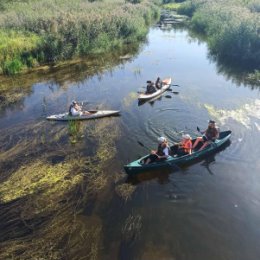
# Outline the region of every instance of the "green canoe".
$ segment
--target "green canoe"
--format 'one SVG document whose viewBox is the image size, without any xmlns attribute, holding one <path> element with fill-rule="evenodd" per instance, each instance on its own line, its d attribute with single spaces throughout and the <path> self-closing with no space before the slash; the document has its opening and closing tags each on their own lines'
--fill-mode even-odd
<svg viewBox="0 0 260 260">
<path fill-rule="evenodd" d="M 127 174 L 131 175 L 132 174 L 136 174 L 142 172 L 160 168 L 164 167 L 168 167 L 170 166 L 187 164 L 193 161 L 194 160 L 202 158 L 216 151 L 223 145 L 228 141 L 231 135 L 231 131 L 222 131 L 224 132 L 220 132 L 219 139 L 218 139 L 213 143 L 209 145 L 204 149 L 200 151 L 194 151 L 191 155 L 187 155 L 175 157 L 169 156 L 166 161 L 159 162 L 155 162 L 147 165 L 141 164 L 141 161 L 150 155 L 145 156 L 124 166 L 124 168 Z M 193 142 L 196 140 L 194 139 L 191 141 Z"/>
</svg>

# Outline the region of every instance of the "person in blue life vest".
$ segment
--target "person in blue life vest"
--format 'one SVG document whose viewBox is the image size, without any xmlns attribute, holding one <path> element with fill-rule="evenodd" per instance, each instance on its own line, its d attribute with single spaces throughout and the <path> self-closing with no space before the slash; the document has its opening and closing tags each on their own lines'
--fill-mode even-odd
<svg viewBox="0 0 260 260">
<path fill-rule="evenodd" d="M 198 136 L 192 148 L 194 150 L 201 141 L 203 144 L 199 150 L 200 151 L 206 147 L 208 145 L 216 140 L 219 136 L 219 131 L 216 126 L 216 124 L 214 120 L 209 120 L 208 127 L 204 132 L 202 132 L 203 135 L 199 137 Z"/>
<path fill-rule="evenodd" d="M 162 161 L 167 159 L 169 155 L 170 150 L 167 139 L 164 137 L 159 137 L 158 140 L 158 145 L 157 150 L 152 150 L 150 155 L 145 160 L 143 163 L 145 164 L 149 164 L 149 163 Z"/>
<path fill-rule="evenodd" d="M 72 116 L 77 116 L 88 115 L 91 114 L 87 111 L 82 111 L 82 107 L 75 101 L 72 101 L 72 102 L 69 108 L 69 115 Z"/>
</svg>

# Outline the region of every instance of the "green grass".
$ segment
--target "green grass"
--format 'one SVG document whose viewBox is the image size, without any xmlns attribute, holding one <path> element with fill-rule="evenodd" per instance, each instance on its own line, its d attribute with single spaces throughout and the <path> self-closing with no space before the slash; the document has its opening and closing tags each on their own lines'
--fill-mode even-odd
<svg viewBox="0 0 260 260">
<path fill-rule="evenodd" d="M 0 72 L 7 74 L 15 74 L 20 71 L 21 71 L 24 66 L 32 67 L 37 64 L 37 62 L 34 56 L 36 55 L 35 52 L 40 45 L 42 41 L 41 37 L 33 33 L 27 32 L 20 32 L 12 30 L 0 30 L 0 57 L 1 67 Z"/>
<path fill-rule="evenodd" d="M 89 2 L 85 0 L 76 0 L 72 1 L 68 0 L 44 0 L 12 1 L 10 0 L 0 5 L 0 26 L 2 30 L 3 39 L 1 44 L 0 55 L 1 73 L 14 74 L 25 68 L 36 66 L 45 63 L 56 63 L 59 61 L 71 59 L 82 56 L 93 54 L 98 54 L 107 52 L 114 48 L 118 48 L 123 45 L 144 39 L 148 30 L 148 27 L 154 19 L 158 18 L 159 14 L 158 8 L 152 1 L 144 0 L 140 3 L 136 4 L 127 3 L 122 0 L 112 1 L 108 0 Z"/>
<path fill-rule="evenodd" d="M 177 10 L 181 7 L 182 3 L 178 3 L 172 2 L 174 3 L 168 3 L 163 5 L 163 8 L 168 10 L 175 11 L 179 11 Z"/>
</svg>

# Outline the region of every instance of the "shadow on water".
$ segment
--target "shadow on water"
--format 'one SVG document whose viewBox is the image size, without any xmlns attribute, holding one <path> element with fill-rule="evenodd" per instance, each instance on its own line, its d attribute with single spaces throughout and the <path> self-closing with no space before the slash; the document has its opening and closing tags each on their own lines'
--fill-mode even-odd
<svg viewBox="0 0 260 260">
<path fill-rule="evenodd" d="M 152 99 L 146 100 L 138 100 L 138 106 L 141 106 L 147 103 L 148 104 L 152 106 L 152 108 L 157 101 L 162 101 L 163 96 L 162 95 L 157 97 L 156 97 Z"/>
<path fill-rule="evenodd" d="M 254 72 L 255 66 L 253 66 L 253 67 L 249 64 L 238 63 L 233 61 L 228 60 L 224 57 L 220 57 L 209 52 L 208 56 L 209 60 L 213 61 L 216 64 L 218 73 L 225 76 L 227 80 L 231 80 L 234 83 L 239 86 L 243 84 L 244 86 L 249 88 L 253 90 L 259 88 L 260 86 L 260 81 L 252 80 L 250 79 L 249 74 L 250 73 Z M 260 66 L 256 69 L 260 70 Z"/>
<path fill-rule="evenodd" d="M 111 72 L 119 65 L 123 65 L 128 62 L 131 62 L 138 54 L 142 50 L 142 46 L 146 43 L 138 43 L 129 45 L 125 48 L 105 54 L 97 57 L 95 56 L 84 59 L 72 61 L 55 66 L 41 67 L 27 73 L 10 77 L 0 76 L 0 105 L 1 113 L 3 113 L 8 106 L 8 109 L 16 108 L 22 105 L 25 97 L 31 94 L 33 85 L 39 82 L 44 82 L 53 92 L 58 91 L 53 87 L 55 85 L 64 90 L 68 89 L 69 84 L 82 82 L 98 74 L 100 81 L 105 70 Z"/>
<path fill-rule="evenodd" d="M 243 84 L 245 86 L 251 89 L 256 89 L 260 87 L 260 81 L 252 80 L 250 80 L 249 73 L 253 73 L 255 69 L 260 70 L 260 69 L 259 65 L 242 62 L 238 62 L 233 60 L 227 59 L 227 57 L 216 54 L 215 54 L 210 50 L 209 49 L 207 56 L 208 59 L 212 62 L 216 64 L 218 74 L 223 75 L 224 75 L 227 80 L 230 80 L 235 84 L 239 86 Z M 201 42 L 207 42 L 206 37 L 190 29 L 188 31 L 189 37 L 191 37 L 191 39 L 198 40 Z"/>
</svg>

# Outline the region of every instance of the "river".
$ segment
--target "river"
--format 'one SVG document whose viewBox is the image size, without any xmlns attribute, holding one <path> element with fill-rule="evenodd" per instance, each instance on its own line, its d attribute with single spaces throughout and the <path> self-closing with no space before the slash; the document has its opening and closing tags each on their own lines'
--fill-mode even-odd
<svg viewBox="0 0 260 260">
<path fill-rule="evenodd" d="M 14 85 L 27 90 L 26 94 L 17 102 L 0 110 L 1 152 L 1 182 L 5 182 L 14 171 L 32 161 L 45 157 L 51 162 L 60 163 L 69 154 L 80 153 L 81 158 L 90 153 L 98 141 L 93 137 L 93 131 L 98 128 L 105 129 L 114 132 L 115 152 L 107 168 L 107 174 L 112 176 L 110 183 L 93 202 L 82 206 L 82 223 L 96 217 L 102 225 L 102 239 L 98 248 L 98 257 L 92 259 L 113 260 L 225 260 L 258 260 L 260 255 L 260 148 L 260 89 L 239 82 L 239 77 L 226 73 L 210 57 L 206 43 L 191 35 L 188 30 L 179 28 L 166 29 L 151 28 L 146 41 L 139 50 L 110 64 L 72 65 L 62 69 L 40 72 L 36 75 L 29 74 L 16 78 Z M 184 132 L 197 137 L 196 127 L 206 128 L 208 119 L 214 119 L 222 131 L 230 129 L 232 133 L 231 142 L 221 151 L 206 159 L 180 169 L 171 169 L 145 173 L 134 179 L 126 177 L 122 166 L 147 153 L 147 149 L 141 146 L 138 142 L 142 142 L 146 147 L 156 147 L 156 141 L 159 136 L 166 136 L 171 143 L 179 140 Z M 74 99 L 86 102 L 85 107 L 91 109 L 100 108 L 121 110 L 120 117 L 81 122 L 79 127 L 80 137 L 72 141 L 67 132 L 67 124 L 45 121 L 46 115 L 62 113 Z M 136 91 L 142 91 L 148 78 L 154 80 L 158 77 L 165 78 L 171 76 L 173 80 L 172 92 L 167 92 L 160 98 L 152 103 L 138 104 Z M 115 193 L 114 171 L 120 176 L 120 184 L 129 183 L 134 189 L 132 196 L 126 202 Z M 70 259 L 91 259 L 83 249 L 78 253 L 73 253 Z M 107 134 L 100 134 L 99 139 L 107 138 Z"/>
</svg>

